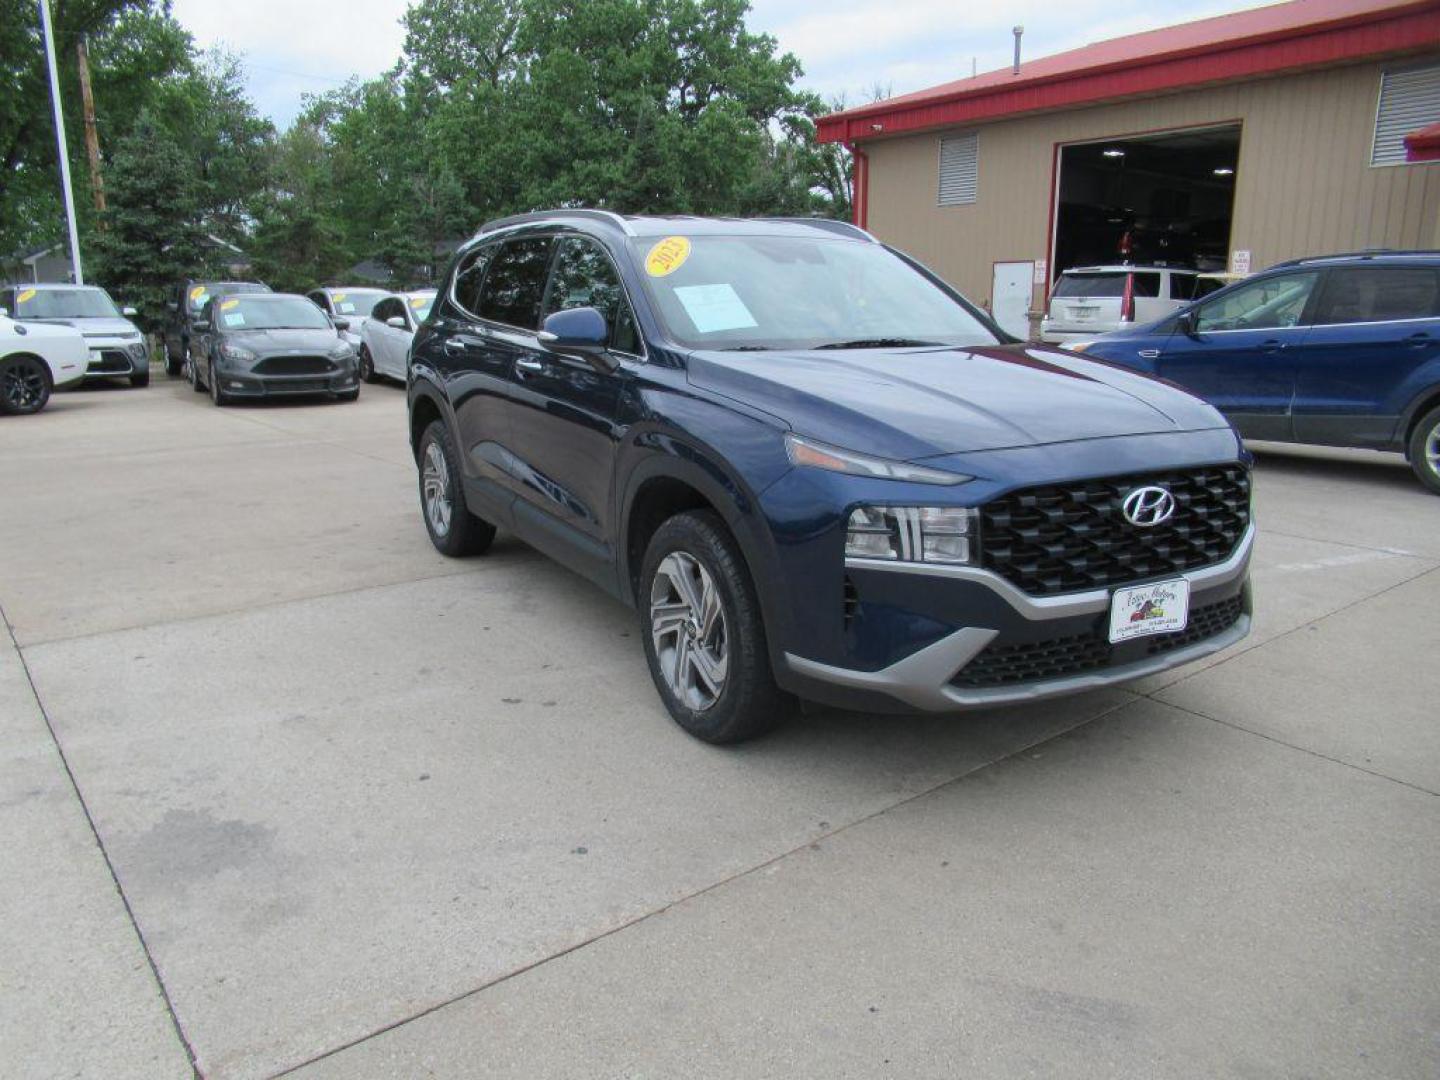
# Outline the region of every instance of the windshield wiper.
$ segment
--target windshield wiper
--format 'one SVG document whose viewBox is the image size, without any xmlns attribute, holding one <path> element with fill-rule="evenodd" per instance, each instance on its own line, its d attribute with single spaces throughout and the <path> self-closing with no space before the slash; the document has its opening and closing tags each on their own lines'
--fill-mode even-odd
<svg viewBox="0 0 1440 1080">
<path fill-rule="evenodd" d="M 890 338 L 879 338 L 857 339 L 836 342 L 814 346 L 818 350 L 852 349 L 871 348 L 889 348 L 934 346 L 940 344 L 935 342 L 897 337 Z"/>
<path fill-rule="evenodd" d="M 743 352 L 766 351 L 771 351 L 771 347 L 763 345 L 753 344 L 742 344 L 725 348 L 719 351 L 739 351 Z"/>
</svg>

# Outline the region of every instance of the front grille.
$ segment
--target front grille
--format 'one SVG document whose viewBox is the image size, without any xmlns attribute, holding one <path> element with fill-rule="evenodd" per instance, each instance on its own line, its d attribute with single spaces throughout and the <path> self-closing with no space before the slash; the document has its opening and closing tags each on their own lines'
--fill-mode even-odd
<svg viewBox="0 0 1440 1080">
<path fill-rule="evenodd" d="M 260 360 L 253 369 L 254 373 L 261 375 L 276 375 L 280 376 L 328 374 L 333 370 L 333 364 L 324 356 L 273 356 Z"/>
<path fill-rule="evenodd" d="M 991 646 L 984 650 L 951 680 L 953 685 L 966 688 L 989 688 L 1067 677 L 1145 658 L 1203 641 L 1233 627 L 1243 611 L 1243 599 L 1238 595 L 1231 599 L 1192 610 L 1186 630 L 1131 640 L 1116 647 L 1108 642 L 1108 615 L 1098 621 L 1095 628 L 1086 633 L 1022 644 Z"/>
<path fill-rule="evenodd" d="M 129 357 L 123 350 L 113 349 L 101 350 L 97 357 L 94 353 L 87 367 L 87 372 L 91 374 L 129 374 L 132 370 L 132 365 Z"/>
<path fill-rule="evenodd" d="M 329 389 L 328 381 L 323 379 L 294 379 L 279 383 L 271 383 L 266 388 L 268 393 L 298 393 L 321 392 Z"/>
<path fill-rule="evenodd" d="M 1172 575 L 1221 562 L 1234 552 L 1250 521 L 1250 478 L 1248 470 L 1238 463 L 1029 488 L 1010 493 L 981 507 L 981 563 L 1031 595 L 1048 595 L 1110 587 Z M 1145 484 L 1166 487 L 1177 501 L 1172 519 L 1158 526 L 1142 529 L 1124 519 L 1120 506 L 1128 493 Z"/>
</svg>

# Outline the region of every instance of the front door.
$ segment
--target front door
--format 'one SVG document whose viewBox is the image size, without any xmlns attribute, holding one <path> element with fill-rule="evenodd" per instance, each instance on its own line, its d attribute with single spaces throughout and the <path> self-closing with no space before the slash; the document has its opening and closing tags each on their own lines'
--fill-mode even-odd
<svg viewBox="0 0 1440 1080">
<path fill-rule="evenodd" d="M 615 454 L 620 434 L 616 418 L 621 385 L 629 376 L 623 365 L 641 351 L 635 322 L 618 275 L 605 250 L 594 240 L 571 235 L 558 241 L 551 277 L 541 305 L 540 320 L 553 312 L 578 307 L 594 307 L 607 319 L 612 355 L 623 363 L 617 371 L 601 370 L 585 359 L 548 351 L 535 342 L 516 357 L 507 418 L 517 495 L 516 524 L 528 540 L 593 578 L 609 573 L 614 559 L 607 538 L 618 532 L 610 521 Z"/>
<path fill-rule="evenodd" d="M 1320 275 L 1314 270 L 1265 277 L 1196 307 L 1192 333 L 1172 332 L 1156 361 L 1156 373 L 1201 396 L 1224 412 L 1247 438 L 1286 440 L 1292 439 L 1291 405 L 1295 382 L 1295 357 L 1308 332 L 1310 302 Z"/>
<path fill-rule="evenodd" d="M 991 298 L 992 306 L 992 315 L 998 325 L 1009 334 L 1021 340 L 1028 340 L 1030 333 L 1029 312 L 1032 304 L 1034 265 L 1033 261 L 1016 261 L 1012 262 L 997 262 L 993 266 Z"/>
<path fill-rule="evenodd" d="M 1423 366 L 1440 356 L 1440 272 L 1433 267 L 1390 264 L 1330 268 L 1317 303 L 1314 324 L 1296 358 L 1297 371 L 1294 422 L 1297 442 L 1385 447 L 1391 444 L 1403 409 L 1415 391 L 1408 381 Z"/>
</svg>

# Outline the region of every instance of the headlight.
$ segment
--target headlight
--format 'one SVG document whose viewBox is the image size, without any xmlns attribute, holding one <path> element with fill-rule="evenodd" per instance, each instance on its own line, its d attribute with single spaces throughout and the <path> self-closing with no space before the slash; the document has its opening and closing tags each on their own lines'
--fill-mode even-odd
<svg viewBox="0 0 1440 1080">
<path fill-rule="evenodd" d="M 787 433 L 785 437 L 786 452 L 792 465 L 813 467 L 846 474 L 938 485 L 959 485 L 973 480 L 971 476 L 871 456 L 831 446 Z"/>
<path fill-rule="evenodd" d="M 1095 343 L 1093 340 L 1083 340 L 1062 345 L 1062 347 L 1071 351 L 1079 352 L 1083 352 Z"/>
<path fill-rule="evenodd" d="M 847 557 L 873 558 L 903 561 L 954 564 L 973 563 L 976 513 L 972 508 L 946 507 L 884 507 L 862 506 L 852 511 L 847 526 L 845 553 Z"/>
<path fill-rule="evenodd" d="M 329 358 L 337 360 L 342 360 L 350 358 L 354 355 L 354 351 L 348 343 L 341 342 L 329 352 Z"/>
<path fill-rule="evenodd" d="M 227 343 L 220 345 L 219 352 L 222 358 L 229 361 L 240 363 L 247 363 L 256 360 L 256 354 L 250 350 L 238 345 Z"/>
</svg>

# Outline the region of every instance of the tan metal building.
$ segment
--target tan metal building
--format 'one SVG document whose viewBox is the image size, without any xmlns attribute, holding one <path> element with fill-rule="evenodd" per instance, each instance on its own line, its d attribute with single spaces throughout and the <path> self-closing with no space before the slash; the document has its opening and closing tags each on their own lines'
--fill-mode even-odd
<svg viewBox="0 0 1440 1080">
<path fill-rule="evenodd" d="M 820 136 L 853 149 L 855 221 L 931 266 L 967 295 L 1002 312 L 1044 306 L 1051 282 L 1067 266 L 1126 261 L 1248 271 L 1288 258 L 1376 247 L 1440 249 L 1440 164 L 1419 130 L 1440 120 L 1440 3 L 1385 0 L 1298 0 L 1110 41 L 826 117 Z"/>
</svg>

